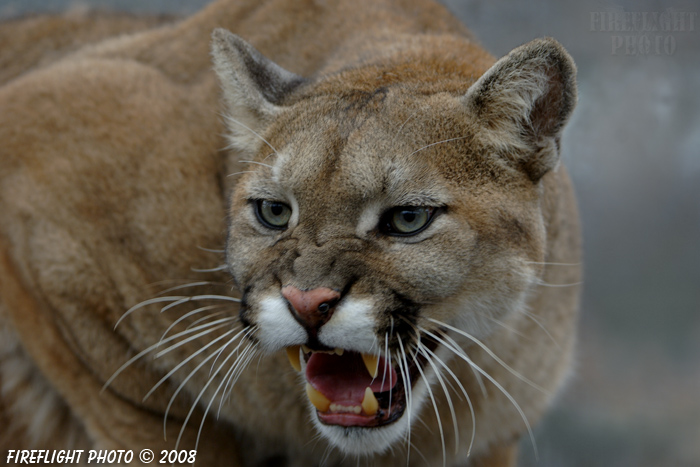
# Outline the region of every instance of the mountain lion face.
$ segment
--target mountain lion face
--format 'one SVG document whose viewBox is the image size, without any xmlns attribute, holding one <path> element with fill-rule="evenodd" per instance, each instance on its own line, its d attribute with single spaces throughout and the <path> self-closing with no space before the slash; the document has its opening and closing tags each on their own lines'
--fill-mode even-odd
<svg viewBox="0 0 700 467">
<path fill-rule="evenodd" d="M 537 41 L 517 49 L 478 79 L 452 71 L 438 77 L 429 56 L 424 63 L 384 60 L 313 79 L 301 78 L 272 63 L 239 38 L 221 29 L 214 33 L 214 63 L 224 91 L 231 145 L 242 157 L 247 168 L 238 175 L 230 200 L 227 265 L 242 295 L 240 319 L 248 328 L 248 337 L 267 353 L 286 352 L 307 394 L 312 417 L 319 431 L 333 444 L 349 453 L 380 452 L 410 433 L 410 424 L 442 389 L 452 359 L 470 361 L 469 346 L 481 346 L 499 320 L 524 310 L 528 294 L 537 282 L 545 256 L 545 230 L 540 204 L 542 175 L 556 167 L 559 134 L 575 103 L 574 66 L 567 54 L 552 40 Z"/>
</svg>

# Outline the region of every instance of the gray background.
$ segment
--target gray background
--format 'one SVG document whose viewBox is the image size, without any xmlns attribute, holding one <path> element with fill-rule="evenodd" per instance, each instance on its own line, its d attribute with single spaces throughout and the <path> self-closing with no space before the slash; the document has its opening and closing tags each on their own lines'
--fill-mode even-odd
<svg viewBox="0 0 700 467">
<path fill-rule="evenodd" d="M 489 51 L 498 56 L 531 39 L 547 35 L 557 38 L 571 52 L 579 68 L 579 104 L 563 140 L 563 156 L 576 185 L 584 227 L 586 270 L 577 372 L 555 409 L 536 429 L 539 462 L 535 458 L 529 442 L 522 442 L 521 466 L 700 466 L 700 31 L 700 4 L 688 1 L 590 1 L 565 3 L 556 1 L 444 0 L 475 33 Z M 32 12 L 62 11 L 73 6 L 152 13 L 163 12 L 190 14 L 209 2 L 205 0 L 176 0 L 140 1 L 0 0 L 0 19 Z M 661 12 L 694 13 L 692 25 L 686 16 L 686 31 L 602 31 L 595 19 L 602 15 L 619 15 L 624 12 Z M 640 54 L 624 45 L 625 41 L 658 40 L 663 44 L 674 44 L 675 48 Z M 621 40 L 623 47 L 613 50 Z"/>
</svg>

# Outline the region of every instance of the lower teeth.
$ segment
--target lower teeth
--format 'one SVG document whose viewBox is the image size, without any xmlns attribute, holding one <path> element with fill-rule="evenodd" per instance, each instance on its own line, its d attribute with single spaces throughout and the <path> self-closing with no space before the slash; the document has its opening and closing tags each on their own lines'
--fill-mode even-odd
<svg viewBox="0 0 700 467">
<path fill-rule="evenodd" d="M 330 407 L 330 411 L 332 412 L 345 413 L 351 413 L 360 414 L 361 412 L 361 407 L 359 406 L 345 406 L 337 404 L 331 404 Z"/>
</svg>

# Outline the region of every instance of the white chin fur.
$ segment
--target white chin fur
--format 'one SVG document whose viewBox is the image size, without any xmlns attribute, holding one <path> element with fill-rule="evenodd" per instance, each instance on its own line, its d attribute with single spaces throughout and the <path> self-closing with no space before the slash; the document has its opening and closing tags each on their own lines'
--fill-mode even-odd
<svg viewBox="0 0 700 467">
<path fill-rule="evenodd" d="M 319 433 L 332 445 L 344 453 L 358 456 L 382 453 L 405 437 L 408 424 L 408 418 L 405 413 L 400 419 L 389 425 L 383 427 L 373 428 L 349 427 L 331 426 L 322 424 L 314 413 L 313 417 L 316 427 Z"/>
</svg>

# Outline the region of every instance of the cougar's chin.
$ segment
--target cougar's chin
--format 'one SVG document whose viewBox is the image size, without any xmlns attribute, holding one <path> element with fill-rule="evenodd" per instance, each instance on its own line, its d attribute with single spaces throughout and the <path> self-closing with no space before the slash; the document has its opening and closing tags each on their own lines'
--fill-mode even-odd
<svg viewBox="0 0 700 467">
<path fill-rule="evenodd" d="M 319 433 L 332 445 L 343 452 L 348 454 L 361 455 L 376 453 L 381 453 L 387 450 L 392 446 L 404 440 L 409 426 L 409 420 L 407 416 L 402 416 L 392 424 L 380 427 L 371 428 L 355 427 L 347 427 L 327 425 L 320 421 L 318 417 L 314 416 L 314 422 Z"/>
</svg>

